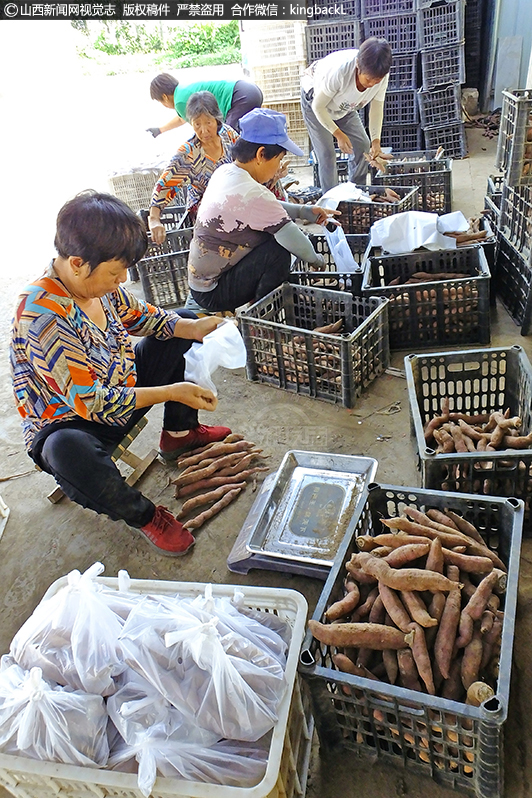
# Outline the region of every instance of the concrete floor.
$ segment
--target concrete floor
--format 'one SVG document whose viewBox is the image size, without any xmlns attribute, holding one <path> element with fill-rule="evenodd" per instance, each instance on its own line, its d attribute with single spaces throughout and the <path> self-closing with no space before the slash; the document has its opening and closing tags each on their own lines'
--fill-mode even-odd
<svg viewBox="0 0 532 798">
<path fill-rule="evenodd" d="M 10 640 L 52 582 L 76 567 L 82 571 L 99 559 L 105 566 L 105 575 L 115 576 L 120 568 L 139 578 L 290 587 L 306 595 L 311 613 L 322 587 L 321 581 L 270 571 L 251 570 L 248 575 L 236 575 L 227 570 L 226 559 L 255 497 L 249 487 L 234 504 L 199 531 L 194 552 L 179 561 L 158 556 L 135 531 L 120 522 L 112 522 L 65 500 L 54 506 L 45 497 L 54 484 L 49 476 L 35 471 L 25 453 L 11 394 L 5 358 L 0 364 L 2 462 L 0 494 L 12 511 L 0 544 L 0 652 L 8 651 Z M 377 481 L 414 486 L 419 485 L 414 448 L 409 436 L 409 405 L 405 379 L 387 374 L 377 378 L 352 411 L 247 381 L 243 372 L 220 371 L 216 375 L 220 401 L 215 414 L 202 414 L 205 423 L 224 423 L 257 443 L 267 453 L 270 469 L 275 471 L 288 448 L 372 456 L 378 460 Z M 529 699 L 532 684 L 529 666 L 532 638 L 532 541 L 524 540 L 512 688 L 512 703 L 506 727 L 506 796 L 513 798 L 531 797 L 532 724 Z M 335 796 L 377 798 L 421 798 L 430 790 L 433 798 L 447 798 L 457 794 L 439 787 L 429 780 L 387 766 L 370 764 L 338 754 L 332 762 L 321 761 L 316 747 L 312 760 L 307 798 L 331 798 Z M 454 207 L 471 216 L 482 209 L 487 175 L 494 171 L 495 142 L 483 138 L 478 130 L 470 130 L 469 137 L 471 156 L 453 166 Z M 156 461 L 142 480 L 141 489 L 154 501 L 177 511 L 179 506 L 170 483 L 175 468 Z M 532 357 L 532 340 L 523 337 L 500 305 L 492 314 L 492 346 L 521 344 Z M 161 413 L 156 409 L 149 413 L 149 423 L 132 448 L 141 454 L 158 443 Z M 394 352 L 391 366 L 402 368 L 405 352 Z M 2 316 L 5 334 L 11 308 L 6 305 Z M 301 185 L 309 184 L 309 169 L 300 173 Z M 394 402 L 401 412 L 387 415 L 386 410 Z"/>
</svg>

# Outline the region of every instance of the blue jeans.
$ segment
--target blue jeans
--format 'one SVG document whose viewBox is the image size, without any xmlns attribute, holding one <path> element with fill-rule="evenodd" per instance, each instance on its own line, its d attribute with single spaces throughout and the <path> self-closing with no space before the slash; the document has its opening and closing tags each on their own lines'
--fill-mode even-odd
<svg viewBox="0 0 532 798">
<path fill-rule="evenodd" d="M 321 188 L 324 192 L 338 184 L 338 174 L 333 135 L 319 122 L 312 109 L 312 104 L 303 90 L 301 96 L 301 107 L 306 126 L 309 132 L 313 150 L 317 160 Z M 353 154 L 348 157 L 348 177 L 350 181 L 359 184 L 365 184 L 368 171 L 368 164 L 364 157 L 364 152 L 369 152 L 370 146 L 370 141 L 357 111 L 354 111 L 335 121 L 338 128 L 347 135 L 353 148 Z"/>
</svg>

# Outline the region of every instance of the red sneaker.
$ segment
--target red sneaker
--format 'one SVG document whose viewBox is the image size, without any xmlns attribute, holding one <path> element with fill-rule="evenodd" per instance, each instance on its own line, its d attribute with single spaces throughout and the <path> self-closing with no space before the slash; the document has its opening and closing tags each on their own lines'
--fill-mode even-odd
<svg viewBox="0 0 532 798">
<path fill-rule="evenodd" d="M 191 533 L 163 506 L 156 506 L 154 515 L 151 521 L 139 530 L 150 544 L 161 554 L 168 556 L 181 556 L 187 553 L 191 549 L 195 542 L 195 540 Z"/>
<path fill-rule="evenodd" d="M 223 426 L 212 426 L 200 425 L 189 431 L 187 435 L 177 438 L 171 435 L 165 430 L 162 431 L 159 445 L 159 454 L 166 460 L 174 460 L 186 451 L 204 446 L 210 443 L 222 441 L 231 433 L 231 429 Z"/>
</svg>

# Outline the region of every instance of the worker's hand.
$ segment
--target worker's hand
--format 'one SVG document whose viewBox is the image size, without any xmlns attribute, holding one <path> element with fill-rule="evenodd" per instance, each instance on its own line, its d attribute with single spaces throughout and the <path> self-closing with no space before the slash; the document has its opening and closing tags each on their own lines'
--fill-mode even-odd
<svg viewBox="0 0 532 798">
<path fill-rule="evenodd" d="M 156 127 L 152 127 L 154 128 L 149 128 L 145 131 L 151 133 L 154 138 L 155 138 L 161 134 L 161 132 L 160 128 Z"/>
<path fill-rule="evenodd" d="M 325 224 L 331 222 L 336 225 L 339 225 L 339 223 L 331 217 L 336 215 L 340 215 L 341 211 L 321 207 L 315 204 L 312 208 L 312 213 L 316 215 L 315 223 L 320 224 Z"/>
<path fill-rule="evenodd" d="M 168 386 L 170 393 L 169 401 L 176 401 L 198 410 L 204 410 L 215 411 L 218 402 L 217 398 L 211 390 L 203 388 L 193 383 L 187 382 L 183 382 L 173 384 Z"/>
<path fill-rule="evenodd" d="M 350 140 L 347 135 L 337 128 L 333 135 L 335 136 L 338 142 L 338 145 L 342 153 L 347 154 L 353 154 L 353 149 Z"/>
<path fill-rule="evenodd" d="M 216 316 L 205 316 L 197 319 L 181 318 L 177 321 L 174 330 L 174 336 L 182 339 L 202 342 L 205 336 L 214 331 L 220 324 L 224 323 L 224 319 Z"/>
<path fill-rule="evenodd" d="M 384 194 L 385 198 L 389 201 L 397 201 L 401 200 L 401 196 L 391 188 L 387 187 L 385 190 Z"/>
<path fill-rule="evenodd" d="M 379 140 L 374 140 L 370 147 L 369 155 L 372 160 L 378 158 L 387 161 L 393 160 L 393 155 L 390 153 L 386 153 L 382 151 Z"/>
<path fill-rule="evenodd" d="M 162 222 L 148 218 L 148 224 L 150 232 L 152 237 L 152 241 L 156 244 L 161 244 L 164 242 L 166 235 L 166 231 L 164 226 Z"/>
<path fill-rule="evenodd" d="M 316 252 L 316 260 L 309 264 L 313 271 L 325 271 L 326 267 L 325 261 L 322 255 Z"/>
</svg>

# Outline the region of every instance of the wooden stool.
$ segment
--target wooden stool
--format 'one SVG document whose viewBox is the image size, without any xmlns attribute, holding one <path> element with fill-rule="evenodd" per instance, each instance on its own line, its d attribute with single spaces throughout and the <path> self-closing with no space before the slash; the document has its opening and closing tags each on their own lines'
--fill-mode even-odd
<svg viewBox="0 0 532 798">
<path fill-rule="evenodd" d="M 126 483 L 130 486 L 134 485 L 146 471 L 156 458 L 158 453 L 155 449 L 150 450 L 146 456 L 142 458 L 129 451 L 129 447 L 148 422 L 144 415 L 133 428 L 126 434 L 122 440 L 116 447 L 111 456 L 114 462 L 121 460 L 133 469 L 132 473 L 126 478 Z M 65 495 L 61 488 L 58 486 L 47 495 L 48 500 L 54 504 L 59 502 Z"/>
</svg>

